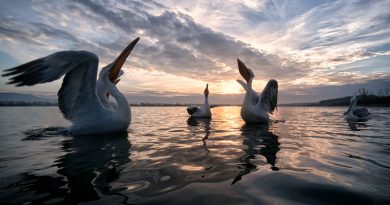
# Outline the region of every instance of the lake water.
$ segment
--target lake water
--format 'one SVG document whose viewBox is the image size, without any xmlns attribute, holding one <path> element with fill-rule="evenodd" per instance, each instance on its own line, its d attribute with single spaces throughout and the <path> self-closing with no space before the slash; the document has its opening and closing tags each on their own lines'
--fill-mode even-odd
<svg viewBox="0 0 390 205">
<path fill-rule="evenodd" d="M 213 120 L 189 120 L 184 107 L 132 107 L 132 123 L 127 134 L 122 135 L 78 137 L 55 135 L 54 130 L 70 125 L 62 116 L 56 107 L 0 107 L 0 204 L 208 204 L 390 204 L 390 108 L 368 108 L 373 117 L 366 122 L 349 124 L 342 118 L 345 107 L 280 107 L 273 117 L 276 121 L 269 125 L 245 125 L 239 116 L 240 107 L 218 107 L 212 109 Z"/>
</svg>

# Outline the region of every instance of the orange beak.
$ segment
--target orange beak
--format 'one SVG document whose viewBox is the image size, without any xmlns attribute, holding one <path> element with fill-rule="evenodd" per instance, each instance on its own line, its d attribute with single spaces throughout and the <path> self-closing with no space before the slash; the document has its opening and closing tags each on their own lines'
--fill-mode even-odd
<svg viewBox="0 0 390 205">
<path fill-rule="evenodd" d="M 109 74 L 109 78 L 112 82 L 116 82 L 117 79 L 120 71 L 124 63 L 131 52 L 139 40 L 140 38 L 138 37 L 130 43 L 122 52 L 119 56 L 114 62 Z"/>
<path fill-rule="evenodd" d="M 204 91 L 204 95 L 207 97 L 209 95 L 208 84 L 206 84 L 206 87 Z"/>
<path fill-rule="evenodd" d="M 242 77 L 248 82 L 250 77 L 250 74 L 247 67 L 246 66 L 240 59 L 237 59 L 239 71 Z"/>
</svg>

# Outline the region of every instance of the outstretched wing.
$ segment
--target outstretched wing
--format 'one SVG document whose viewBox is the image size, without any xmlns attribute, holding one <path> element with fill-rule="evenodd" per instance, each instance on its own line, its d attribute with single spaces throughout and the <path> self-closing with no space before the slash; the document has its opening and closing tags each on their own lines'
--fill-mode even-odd
<svg viewBox="0 0 390 205">
<path fill-rule="evenodd" d="M 277 109 L 277 104 L 278 86 L 278 82 L 275 80 L 271 79 L 263 90 L 261 94 L 260 104 L 264 107 L 264 109 L 271 113 L 276 109 Z"/>
<path fill-rule="evenodd" d="M 101 107 L 99 100 L 96 93 L 96 81 L 98 65 L 98 58 L 95 54 L 85 51 L 62 51 L 53 54 L 4 71 L 3 76 L 12 76 L 7 84 L 16 84 L 16 86 L 30 86 L 42 83 L 51 82 L 60 78 L 65 75 L 61 88 L 58 92 L 58 101 L 59 107 L 65 118 L 75 123 L 79 123 L 93 116 L 97 114 L 93 109 Z"/>
</svg>

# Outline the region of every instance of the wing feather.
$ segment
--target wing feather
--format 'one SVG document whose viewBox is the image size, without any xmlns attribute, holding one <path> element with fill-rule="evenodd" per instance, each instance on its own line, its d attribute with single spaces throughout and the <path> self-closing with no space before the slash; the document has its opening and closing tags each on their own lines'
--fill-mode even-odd
<svg viewBox="0 0 390 205">
<path fill-rule="evenodd" d="M 271 79 L 269 81 L 261 94 L 261 98 L 260 103 L 264 108 L 266 110 L 271 113 L 276 109 L 277 109 L 277 105 L 278 87 L 278 82 L 275 80 Z"/>
<path fill-rule="evenodd" d="M 353 113 L 354 115 L 360 118 L 368 117 L 368 116 L 372 114 L 366 109 L 368 108 L 358 108 L 354 110 Z"/>
<path fill-rule="evenodd" d="M 198 106 L 194 105 L 191 105 L 187 107 L 187 111 L 189 115 L 191 115 L 197 112 L 197 110 L 198 112 L 200 108 Z"/>
<path fill-rule="evenodd" d="M 98 57 L 93 53 L 85 51 L 62 51 L 24 64 L 10 69 L 5 70 L 3 76 L 11 76 L 9 80 L 8 84 L 16 84 L 16 86 L 29 86 L 53 81 L 59 79 L 64 75 L 65 75 L 62 85 L 58 93 L 58 103 L 61 111 L 65 118 L 75 123 L 81 123 L 92 118 L 97 118 L 97 116 L 102 107 L 96 93 L 96 83 L 98 64 Z"/>
</svg>

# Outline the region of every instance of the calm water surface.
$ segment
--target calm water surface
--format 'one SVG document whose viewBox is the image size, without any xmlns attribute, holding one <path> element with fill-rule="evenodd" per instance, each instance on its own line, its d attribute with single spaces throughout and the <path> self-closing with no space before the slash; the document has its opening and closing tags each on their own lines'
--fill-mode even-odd
<svg viewBox="0 0 390 205">
<path fill-rule="evenodd" d="M 347 109 L 342 107 L 280 107 L 278 112 L 274 115 L 275 122 L 269 125 L 245 125 L 239 115 L 240 107 L 218 107 L 212 109 L 213 120 L 189 120 L 184 107 L 133 107 L 132 123 L 127 134 L 106 136 L 75 137 L 56 135 L 54 131 L 70 125 L 63 118 L 56 107 L 0 107 L 0 204 L 7 204 L 390 204 L 390 108 L 368 108 L 374 115 L 369 121 L 349 125 L 342 117 L 342 113 Z"/>
</svg>

